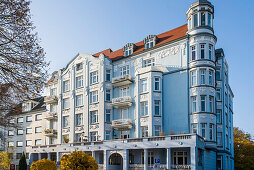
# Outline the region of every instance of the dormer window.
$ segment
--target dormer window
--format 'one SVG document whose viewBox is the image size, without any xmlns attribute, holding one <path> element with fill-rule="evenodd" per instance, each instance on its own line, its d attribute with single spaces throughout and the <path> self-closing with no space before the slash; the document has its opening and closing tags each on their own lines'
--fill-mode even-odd
<svg viewBox="0 0 254 170">
<path fill-rule="evenodd" d="M 124 55 L 124 56 L 128 56 L 132 54 L 134 52 L 135 48 L 135 44 L 131 43 L 129 43 L 125 45 L 123 49 Z"/>
<path fill-rule="evenodd" d="M 83 68 L 83 64 L 82 63 L 78 63 L 76 66 L 76 71 L 82 70 Z"/>
<path fill-rule="evenodd" d="M 57 75 L 55 75 L 57 74 L 53 75 L 53 77 L 52 81 L 56 81 L 57 79 Z"/>
<path fill-rule="evenodd" d="M 32 109 L 38 104 L 32 101 L 27 101 L 29 102 L 22 103 L 22 112 L 27 112 L 32 110 Z"/>
<path fill-rule="evenodd" d="M 147 36 L 144 40 L 144 43 L 145 49 L 151 48 L 155 46 L 157 38 L 157 36 L 155 35 L 151 35 Z"/>
</svg>

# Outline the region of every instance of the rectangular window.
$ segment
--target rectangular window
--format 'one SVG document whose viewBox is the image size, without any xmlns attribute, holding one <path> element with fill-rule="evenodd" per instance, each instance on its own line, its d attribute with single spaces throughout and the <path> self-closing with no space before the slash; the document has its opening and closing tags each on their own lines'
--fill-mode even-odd
<svg viewBox="0 0 254 170">
<path fill-rule="evenodd" d="M 16 159 L 20 159 L 22 155 L 22 153 L 16 153 Z"/>
<path fill-rule="evenodd" d="M 147 101 L 145 102 L 141 102 L 141 116 L 145 116 L 148 115 L 148 102 Z"/>
<path fill-rule="evenodd" d="M 147 79 L 142 79 L 141 82 L 141 92 L 147 92 L 148 88 L 147 90 Z"/>
<path fill-rule="evenodd" d="M 76 77 L 76 88 L 84 87 L 83 86 L 83 76 L 80 76 Z"/>
<path fill-rule="evenodd" d="M 197 85 L 197 71 L 195 70 L 196 71 L 191 71 L 191 86 L 193 86 Z"/>
<path fill-rule="evenodd" d="M 78 126 L 82 125 L 82 114 L 76 114 L 76 119 L 75 117 L 76 122 L 76 126 Z"/>
<path fill-rule="evenodd" d="M 197 123 L 193 123 L 195 124 L 192 124 L 192 132 L 193 134 L 197 134 Z"/>
<path fill-rule="evenodd" d="M 148 137 L 148 126 L 141 126 L 141 136 L 144 137 Z"/>
<path fill-rule="evenodd" d="M 66 92 L 70 90 L 70 81 L 68 80 L 64 81 L 63 82 L 63 92 Z"/>
<path fill-rule="evenodd" d="M 216 80 L 220 80 L 221 79 L 221 75 L 220 68 L 216 68 Z"/>
<path fill-rule="evenodd" d="M 70 108 L 70 102 L 69 98 L 65 98 L 64 100 L 63 98 L 63 109 L 66 109 Z"/>
<path fill-rule="evenodd" d="M 106 70 L 106 81 L 111 81 L 111 70 Z"/>
<path fill-rule="evenodd" d="M 84 105 L 83 104 L 83 95 L 77 95 L 76 98 L 76 107 Z"/>
<path fill-rule="evenodd" d="M 149 167 L 154 165 L 154 155 L 153 151 L 148 151 L 148 165 Z M 144 153 L 142 150 L 141 155 L 142 159 L 141 160 L 141 164 L 144 164 Z"/>
<path fill-rule="evenodd" d="M 57 105 L 55 104 L 50 104 L 50 112 L 55 112 L 53 113 L 57 112 Z"/>
<path fill-rule="evenodd" d="M 10 147 L 14 147 L 14 142 L 10 141 L 8 143 L 9 148 Z"/>
<path fill-rule="evenodd" d="M 192 60 L 196 60 L 196 46 L 191 46 L 191 50 L 192 58 L 191 56 Z"/>
<path fill-rule="evenodd" d="M 202 149 L 198 149 L 198 155 L 197 153 L 198 161 L 198 166 L 202 166 L 203 164 L 203 150 Z"/>
<path fill-rule="evenodd" d="M 55 88 L 51 88 L 50 91 L 50 96 L 55 95 L 57 95 L 57 89 Z"/>
<path fill-rule="evenodd" d="M 213 112 L 214 108 L 214 97 L 213 96 L 209 96 L 209 112 Z"/>
<path fill-rule="evenodd" d="M 23 123 L 23 117 L 19 117 L 18 119 L 17 117 L 17 123 Z"/>
<path fill-rule="evenodd" d="M 198 25 L 198 15 L 196 14 L 194 14 L 194 27 L 197 27 Z"/>
<path fill-rule="evenodd" d="M 120 97 L 128 96 L 129 94 L 129 87 L 124 87 L 120 88 Z"/>
<path fill-rule="evenodd" d="M 23 129 L 17 129 L 17 135 L 23 135 L 24 131 L 23 133 Z"/>
<path fill-rule="evenodd" d="M 221 132 L 217 132 L 217 144 L 218 146 L 222 146 L 222 133 Z"/>
<path fill-rule="evenodd" d="M 35 127 L 35 133 L 41 133 L 42 131 L 42 127 Z"/>
<path fill-rule="evenodd" d="M 8 132 L 8 136 L 14 136 L 14 131 L 13 130 L 9 130 Z"/>
<path fill-rule="evenodd" d="M 160 115 L 160 100 L 155 100 L 154 103 L 155 111 L 155 115 L 158 116 Z"/>
<path fill-rule="evenodd" d="M 42 120 L 42 114 L 39 114 L 35 115 L 35 120 L 37 121 Z"/>
<path fill-rule="evenodd" d="M 98 111 L 90 111 L 90 124 L 93 124 L 98 122 Z"/>
<path fill-rule="evenodd" d="M 128 119 L 128 108 L 124 108 L 120 110 L 119 115 L 120 113 L 119 118 L 122 119 Z"/>
<path fill-rule="evenodd" d="M 206 138 L 206 124 L 205 123 L 201 123 L 201 136 L 204 138 Z"/>
<path fill-rule="evenodd" d="M 206 17 L 205 12 L 201 12 L 201 26 L 205 26 L 206 24 Z"/>
<path fill-rule="evenodd" d="M 76 71 L 82 70 L 83 68 L 83 64 L 82 63 L 78 63 L 77 65 L 76 63 Z"/>
<path fill-rule="evenodd" d="M 26 140 L 26 146 L 32 146 L 32 140 Z"/>
<path fill-rule="evenodd" d="M 211 15 L 212 14 L 208 13 L 208 26 L 212 27 L 211 26 Z"/>
<path fill-rule="evenodd" d="M 32 128 L 26 128 L 26 134 L 32 134 Z"/>
<path fill-rule="evenodd" d="M 32 122 L 32 116 L 26 116 L 26 122 Z"/>
<path fill-rule="evenodd" d="M 107 109 L 105 111 L 105 122 L 111 122 L 111 110 Z"/>
<path fill-rule="evenodd" d="M 213 56 L 213 45 L 209 45 L 209 59 L 212 60 Z"/>
<path fill-rule="evenodd" d="M 205 83 L 205 74 L 206 70 L 202 69 L 200 71 L 200 84 L 204 85 Z"/>
<path fill-rule="evenodd" d="M 69 127 L 69 116 L 63 116 L 63 128 L 67 127 L 68 125 Z"/>
<path fill-rule="evenodd" d="M 22 147 L 23 146 L 23 142 L 21 141 L 17 141 L 17 147 Z"/>
<path fill-rule="evenodd" d="M 93 71 L 95 72 L 91 72 L 90 75 L 90 84 L 94 84 L 98 82 L 98 71 Z"/>
<path fill-rule="evenodd" d="M 159 136 L 161 131 L 161 126 L 154 126 L 154 132 L 155 136 Z"/>
<path fill-rule="evenodd" d="M 206 111 L 206 96 L 201 96 L 201 111 L 204 112 Z"/>
<path fill-rule="evenodd" d="M 155 77 L 154 80 L 154 89 L 155 91 L 159 91 L 160 89 L 160 78 L 159 77 Z"/>
<path fill-rule="evenodd" d="M 216 90 L 216 99 L 217 101 L 221 101 L 221 90 L 222 89 L 218 88 Z"/>
<path fill-rule="evenodd" d="M 106 101 L 111 101 L 111 90 L 106 90 Z"/>
<path fill-rule="evenodd" d="M 213 141 L 214 139 L 214 125 L 213 124 L 209 124 L 209 129 L 210 141 Z"/>
<path fill-rule="evenodd" d="M 107 140 L 111 140 L 111 131 L 105 131 L 105 139 Z"/>
<path fill-rule="evenodd" d="M 200 47 L 200 58 L 203 59 L 205 58 L 205 44 L 201 44 Z"/>
<path fill-rule="evenodd" d="M 122 77 L 129 74 L 129 65 L 125 66 L 124 66 L 120 68 L 120 74 Z"/>
<path fill-rule="evenodd" d="M 42 140 L 41 139 L 37 139 L 36 141 L 35 139 L 35 145 L 37 146 L 42 144 Z"/>
<path fill-rule="evenodd" d="M 98 91 L 94 91 L 90 92 L 90 103 L 94 103 L 98 102 Z"/>
<path fill-rule="evenodd" d="M 221 116 L 222 110 L 221 109 L 217 109 L 216 111 L 217 117 L 217 123 L 221 123 L 222 121 L 222 114 Z"/>
<path fill-rule="evenodd" d="M 211 70 L 209 70 L 209 85 L 213 85 L 213 71 Z"/>
<path fill-rule="evenodd" d="M 148 60 L 144 60 L 144 67 L 153 66 L 154 66 L 154 59 L 146 59 Z"/>
<path fill-rule="evenodd" d="M 81 133 L 76 133 L 75 136 L 75 142 L 81 142 Z"/>
<path fill-rule="evenodd" d="M 197 111 L 197 98 L 198 97 L 194 96 L 192 98 L 192 113 L 198 112 Z"/>
<path fill-rule="evenodd" d="M 98 139 L 98 132 L 90 132 L 90 135 L 91 141 L 97 141 Z"/>
</svg>

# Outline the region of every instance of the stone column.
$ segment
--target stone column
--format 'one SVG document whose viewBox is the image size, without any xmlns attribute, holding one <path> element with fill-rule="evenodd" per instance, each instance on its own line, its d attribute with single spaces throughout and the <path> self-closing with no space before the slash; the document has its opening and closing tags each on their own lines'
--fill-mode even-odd
<svg viewBox="0 0 254 170">
<path fill-rule="evenodd" d="M 92 151 L 92 157 L 96 160 L 95 151 Z M 97 162 L 98 161 L 96 161 L 96 162 Z"/>
<path fill-rule="evenodd" d="M 190 152 L 191 158 L 191 169 L 196 169 L 197 165 L 197 151 L 196 147 L 191 147 L 190 150 L 191 154 Z"/>
<path fill-rule="evenodd" d="M 166 167 L 167 165 L 167 169 L 171 169 L 171 148 L 167 148 L 167 159 L 166 157 L 167 162 Z"/>
<path fill-rule="evenodd" d="M 33 163 L 34 159 L 34 153 L 30 153 L 29 158 L 29 165 L 31 165 Z"/>
<path fill-rule="evenodd" d="M 148 170 L 148 149 L 144 149 L 144 170 Z"/>
<path fill-rule="evenodd" d="M 55 153 L 58 155 L 56 155 L 57 157 L 57 162 L 59 162 L 61 158 L 61 156 L 60 152 Z"/>
<path fill-rule="evenodd" d="M 50 160 L 50 153 L 47 153 L 47 159 Z"/>
<path fill-rule="evenodd" d="M 109 152 L 105 150 L 104 151 L 104 161 L 103 159 L 104 165 L 104 170 L 109 170 L 109 159 L 108 161 L 109 156 Z"/>
<path fill-rule="evenodd" d="M 129 149 L 128 151 L 127 149 L 123 151 L 123 168 L 124 170 L 128 170 L 129 166 Z"/>
</svg>

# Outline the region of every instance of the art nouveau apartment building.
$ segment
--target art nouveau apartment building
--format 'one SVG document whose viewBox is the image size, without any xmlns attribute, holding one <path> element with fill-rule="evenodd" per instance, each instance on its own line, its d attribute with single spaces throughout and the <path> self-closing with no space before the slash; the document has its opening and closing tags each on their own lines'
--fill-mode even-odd
<svg viewBox="0 0 254 170">
<path fill-rule="evenodd" d="M 108 49 L 93 55 L 80 53 L 71 60 L 63 69 L 54 72 L 47 85 L 47 94 L 44 100 L 46 108 L 43 113 L 41 122 L 43 129 L 39 136 L 34 136 L 30 147 L 26 147 L 26 153 L 29 153 L 30 163 L 35 160 L 48 157 L 57 161 L 66 153 L 76 150 L 83 151 L 94 156 L 101 169 L 150 169 L 154 168 L 161 169 L 234 169 L 233 138 L 233 94 L 228 83 L 229 75 L 229 70 L 223 50 L 215 48 L 217 39 L 214 33 L 213 23 L 214 17 L 214 6 L 206 0 L 199 0 L 191 5 L 187 12 L 187 24 L 158 35 L 149 35 L 137 43 L 129 43 L 119 50 L 114 51 Z M 38 126 L 36 122 L 31 126 Z"/>
</svg>

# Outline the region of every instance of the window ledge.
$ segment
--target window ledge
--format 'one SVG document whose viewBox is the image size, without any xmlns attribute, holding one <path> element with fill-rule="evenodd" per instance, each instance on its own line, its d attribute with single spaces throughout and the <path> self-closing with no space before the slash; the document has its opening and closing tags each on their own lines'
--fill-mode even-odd
<svg viewBox="0 0 254 170">
<path fill-rule="evenodd" d="M 146 92 L 140 92 L 140 95 L 147 94 L 150 92 L 148 91 L 144 91 Z"/>
<path fill-rule="evenodd" d="M 163 117 L 160 115 L 154 115 L 154 117 Z"/>
<path fill-rule="evenodd" d="M 142 115 L 144 116 L 140 116 L 140 118 L 146 118 L 150 116 L 148 115 Z"/>
<path fill-rule="evenodd" d="M 89 103 L 89 105 L 92 105 L 100 103 L 98 102 L 92 102 L 94 103 Z"/>
</svg>

